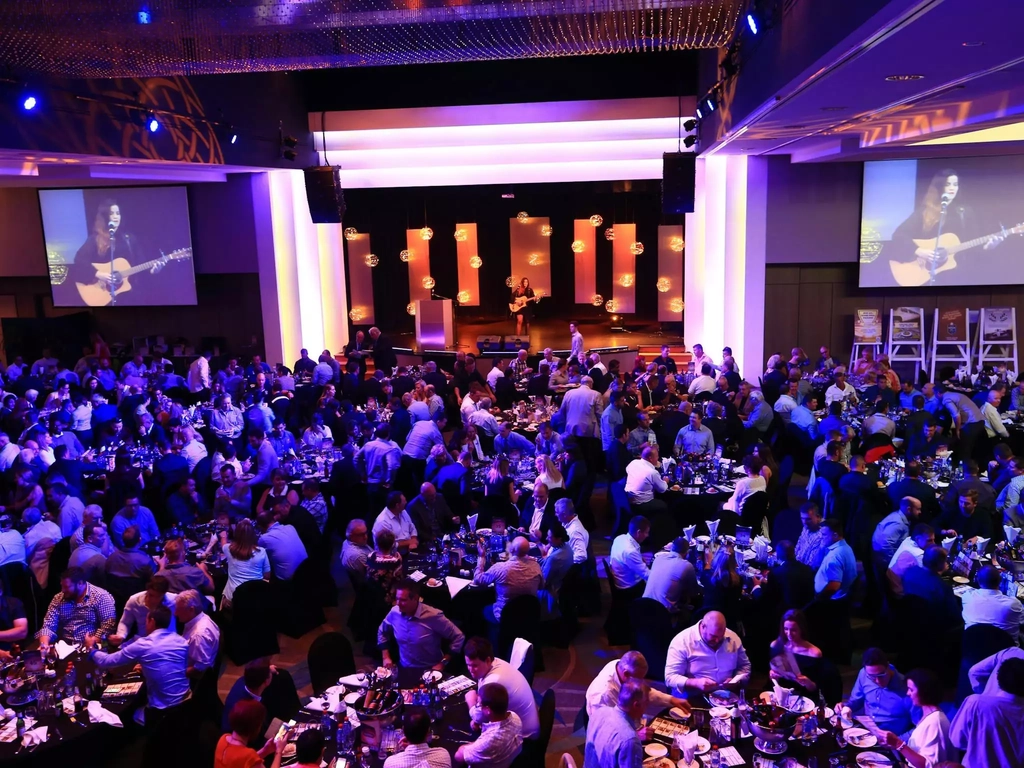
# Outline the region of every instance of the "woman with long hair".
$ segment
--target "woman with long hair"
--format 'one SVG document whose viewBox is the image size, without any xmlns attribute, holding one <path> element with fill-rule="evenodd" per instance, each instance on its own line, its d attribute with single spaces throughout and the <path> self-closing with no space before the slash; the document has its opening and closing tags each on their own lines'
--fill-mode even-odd
<svg viewBox="0 0 1024 768">
<path fill-rule="evenodd" d="M 271 486 L 265 490 L 257 506 L 257 515 L 265 511 L 270 512 L 278 501 L 286 500 L 293 506 L 297 506 L 299 502 L 298 492 L 288 487 L 288 477 L 284 470 L 277 468 L 271 472 Z"/>
<path fill-rule="evenodd" d="M 512 313 L 516 316 L 516 335 L 529 334 L 529 327 L 533 317 L 536 294 L 530 286 L 530 282 L 527 277 L 523 277 L 511 293 L 510 303 L 514 305 L 519 301 L 522 305 Z"/>
<path fill-rule="evenodd" d="M 944 691 L 941 682 L 934 672 L 928 669 L 913 669 L 907 675 L 907 694 L 913 707 L 921 709 L 921 716 L 906 743 L 899 735 L 886 731 L 884 740 L 887 746 L 896 750 L 912 768 L 932 768 L 947 760 L 954 760 L 957 753 L 949 738 L 950 722 L 940 708 Z"/>
<path fill-rule="evenodd" d="M 507 457 L 502 455 L 494 458 L 485 476 L 485 496 L 491 496 L 508 499 L 514 505 L 518 500 L 519 492 L 515 489 L 515 485 L 510 473 L 510 465 Z"/>
<path fill-rule="evenodd" d="M 232 541 L 228 542 L 228 532 L 222 530 L 218 536 L 227 567 L 228 577 L 223 593 L 222 608 L 230 605 L 234 590 L 241 584 L 247 581 L 269 578 L 270 564 L 266 551 L 258 545 L 259 535 L 252 521 L 247 518 L 242 518 L 235 524 Z"/>
<path fill-rule="evenodd" d="M 563 476 L 549 455 L 541 454 L 536 457 L 535 466 L 538 473 L 536 483 L 543 483 L 549 490 L 557 488 L 562 488 L 564 485 Z"/>
<path fill-rule="evenodd" d="M 389 530 L 381 530 L 374 538 L 374 550 L 367 556 L 366 567 L 366 573 L 367 581 L 375 584 L 382 590 L 384 598 L 388 605 L 394 605 L 394 587 L 403 577 L 403 558 L 395 546 L 395 535 Z"/>
<path fill-rule="evenodd" d="M 822 650 L 808 640 L 808 624 L 804 612 L 800 610 L 789 610 L 781 617 L 778 636 L 771 642 L 769 654 L 771 660 L 769 674 L 773 680 L 789 680 L 804 691 L 812 693 L 817 690 L 818 684 L 809 674 L 819 674 Z M 797 662 L 799 669 L 797 674 L 783 662 L 791 656 Z"/>
</svg>

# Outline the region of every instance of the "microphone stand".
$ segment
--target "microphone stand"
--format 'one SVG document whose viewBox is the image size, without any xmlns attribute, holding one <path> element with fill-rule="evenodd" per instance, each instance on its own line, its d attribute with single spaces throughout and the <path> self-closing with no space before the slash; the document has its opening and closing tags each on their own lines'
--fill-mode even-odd
<svg viewBox="0 0 1024 768">
<path fill-rule="evenodd" d="M 108 230 L 110 242 L 110 272 L 108 286 L 111 299 L 111 305 L 116 305 L 116 291 L 115 282 L 113 277 L 114 273 L 115 245 L 115 227 L 109 226 Z"/>
<path fill-rule="evenodd" d="M 943 200 L 941 204 L 940 218 L 938 223 L 938 227 L 936 237 L 936 243 L 930 265 L 930 277 L 929 284 L 934 284 L 936 279 L 936 264 L 939 247 L 939 243 L 943 230 L 949 204 L 949 200 Z"/>
<path fill-rule="evenodd" d="M 431 291 L 431 299 L 448 300 L 453 302 L 453 344 L 445 347 L 447 349 L 457 349 L 462 346 L 459 342 L 458 333 L 458 308 L 460 304 L 457 299 L 452 299 L 436 293 L 432 288 Z"/>
</svg>

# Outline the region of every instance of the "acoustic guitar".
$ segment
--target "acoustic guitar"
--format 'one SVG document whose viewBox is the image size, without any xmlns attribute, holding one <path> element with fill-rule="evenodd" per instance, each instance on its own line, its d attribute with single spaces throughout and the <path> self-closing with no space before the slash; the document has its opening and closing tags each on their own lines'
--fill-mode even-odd
<svg viewBox="0 0 1024 768">
<path fill-rule="evenodd" d="M 1024 233 L 1024 224 L 1018 224 L 1016 227 L 963 242 L 954 233 L 944 233 L 939 238 L 913 239 L 916 249 L 922 249 L 933 253 L 936 257 L 935 274 L 957 268 L 956 253 L 983 245 L 995 237 Z M 914 262 L 899 262 L 890 260 L 889 265 L 895 282 L 900 286 L 913 287 L 924 285 L 931 280 L 932 276 L 929 260 L 920 257 Z"/>
<path fill-rule="evenodd" d="M 132 275 L 149 270 L 158 265 L 192 258 L 192 248 L 182 248 L 163 255 L 157 259 L 151 260 L 133 267 L 125 258 L 114 258 L 112 272 L 110 262 L 91 263 L 96 272 L 94 283 L 76 283 L 76 287 L 81 298 L 85 305 L 92 307 L 108 306 L 111 302 L 111 288 L 115 297 L 132 289 L 128 278 Z"/>
<path fill-rule="evenodd" d="M 528 297 L 524 296 L 518 297 L 511 303 L 508 305 L 510 313 L 516 313 L 530 302 L 538 302 L 542 296 L 536 295 L 533 297 Z"/>
</svg>

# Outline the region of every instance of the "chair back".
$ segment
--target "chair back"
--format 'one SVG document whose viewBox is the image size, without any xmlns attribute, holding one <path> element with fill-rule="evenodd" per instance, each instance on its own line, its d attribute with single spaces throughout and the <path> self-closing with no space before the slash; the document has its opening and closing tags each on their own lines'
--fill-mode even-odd
<svg viewBox="0 0 1024 768">
<path fill-rule="evenodd" d="M 624 478 L 615 482 L 610 484 L 610 493 L 615 517 L 613 531 L 613 536 L 625 532 L 628 522 L 632 516 L 629 499 L 625 491 L 626 478 Z"/>
<path fill-rule="evenodd" d="M 48 594 L 55 594 L 60 588 L 60 584 L 61 574 L 67 569 L 71 554 L 70 537 L 64 537 L 54 545 L 53 549 L 50 556 L 49 571 L 47 589 Z"/>
<path fill-rule="evenodd" d="M 788 499 L 789 487 L 793 477 L 796 465 L 795 460 L 793 456 L 783 456 L 779 463 L 779 469 L 776 488 L 776 497 L 774 500 L 776 510 L 785 509 L 788 505 Z M 813 452 L 813 448 L 809 448 L 807 463 L 809 466 L 810 460 L 810 456 Z"/>
<path fill-rule="evenodd" d="M 32 586 L 30 582 L 34 581 L 28 568 L 24 563 L 16 561 L 0 566 L 0 582 L 3 586 L 3 594 L 18 598 L 23 604 L 29 624 L 28 629 L 30 638 L 38 629 L 39 625 Z"/>
<path fill-rule="evenodd" d="M 278 629 L 290 637 L 299 638 L 311 630 L 325 623 L 326 619 L 321 603 L 315 562 L 308 557 L 298 566 L 291 580 L 274 582 L 275 590 L 281 598 L 278 602 Z"/>
<path fill-rule="evenodd" d="M 275 625 L 275 616 L 273 592 L 269 583 L 261 580 L 250 580 L 239 585 L 234 591 L 232 598 L 232 619 L 226 630 L 227 637 L 226 652 L 234 664 L 240 666 L 255 659 L 276 654 L 280 652 Z"/>
<path fill-rule="evenodd" d="M 549 688 L 544 694 L 541 700 L 539 708 L 539 716 L 540 730 L 537 738 L 536 753 L 542 763 L 550 741 L 556 709 L 555 693 L 553 688 Z"/>
<path fill-rule="evenodd" d="M 533 644 L 526 641 L 521 638 L 516 638 L 513 644 L 512 650 L 509 661 L 510 665 L 516 668 L 532 686 L 535 674 L 535 657 Z"/>
<path fill-rule="evenodd" d="M 341 632 L 328 632 L 317 637 L 310 646 L 306 656 L 314 696 L 320 696 L 328 688 L 336 684 L 339 678 L 356 672 L 352 644 Z"/>
<path fill-rule="evenodd" d="M 961 703 L 972 691 L 969 673 L 972 666 L 982 660 L 1013 646 L 1013 640 L 1009 633 L 993 625 L 985 624 L 976 624 L 964 630 L 961 639 L 961 661 L 958 678 L 957 691 L 957 704 Z"/>
<path fill-rule="evenodd" d="M 123 610 L 128 599 L 133 595 L 143 591 L 146 586 L 146 579 L 139 577 L 132 577 L 116 576 L 107 574 L 106 579 L 106 590 L 113 596 L 119 615 Z"/>
<path fill-rule="evenodd" d="M 781 540 L 788 540 L 795 544 L 799 538 L 802 531 L 802 523 L 799 510 L 786 508 L 779 511 L 776 515 L 772 526 L 771 537 L 773 545 L 777 545 Z"/>
<path fill-rule="evenodd" d="M 760 533 L 766 516 L 768 511 L 769 499 L 767 493 L 763 491 L 757 491 L 744 499 L 740 512 L 740 516 L 742 525 L 750 527 L 754 535 Z"/>
<path fill-rule="evenodd" d="M 629 607 L 629 622 L 631 634 L 630 648 L 643 654 L 648 664 L 647 678 L 653 680 L 663 680 L 668 647 L 673 637 L 672 618 L 667 608 L 657 600 L 641 597 L 632 601 Z"/>
<path fill-rule="evenodd" d="M 541 605 L 537 596 L 528 594 L 514 597 L 506 603 L 501 612 L 498 635 L 498 646 L 495 650 L 497 655 L 501 658 L 510 658 L 515 640 L 520 637 L 536 646 L 539 640 L 539 629 L 541 621 Z"/>
</svg>

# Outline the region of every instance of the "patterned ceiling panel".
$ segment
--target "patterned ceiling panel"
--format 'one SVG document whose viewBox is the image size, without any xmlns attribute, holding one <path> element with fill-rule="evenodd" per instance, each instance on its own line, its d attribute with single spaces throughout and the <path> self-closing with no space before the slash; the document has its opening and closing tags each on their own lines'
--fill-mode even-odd
<svg viewBox="0 0 1024 768">
<path fill-rule="evenodd" d="M 718 47 L 729 40 L 744 0 L 150 0 L 3 0 L 0 4 L 0 63 L 20 72 L 39 72 L 72 77 L 185 75 L 580 55 Z"/>
</svg>

